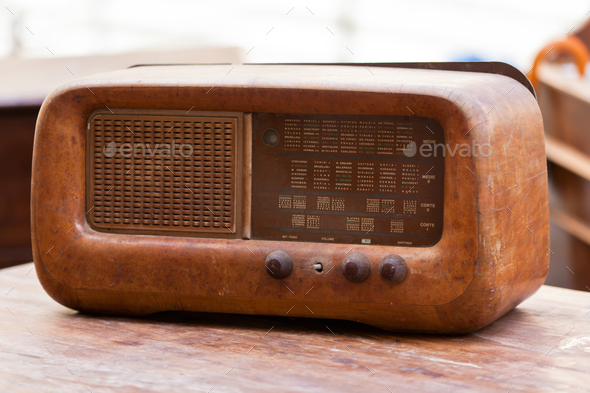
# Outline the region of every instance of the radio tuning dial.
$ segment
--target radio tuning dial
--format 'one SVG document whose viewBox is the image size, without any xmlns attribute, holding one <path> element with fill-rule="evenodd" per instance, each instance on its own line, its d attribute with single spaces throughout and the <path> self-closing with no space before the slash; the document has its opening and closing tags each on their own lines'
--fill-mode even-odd
<svg viewBox="0 0 590 393">
<path fill-rule="evenodd" d="M 403 281 L 407 274 L 407 266 L 405 260 L 401 257 L 397 255 L 387 255 L 381 262 L 379 266 L 379 273 L 382 278 L 387 281 L 393 284 L 397 284 Z"/>
<path fill-rule="evenodd" d="M 293 261 L 291 257 L 286 252 L 279 250 L 270 253 L 267 257 L 265 261 L 265 265 L 267 273 L 272 277 L 278 279 L 282 279 L 290 275 L 292 271 L 293 267 Z"/>
<path fill-rule="evenodd" d="M 349 281 L 356 282 L 362 282 L 369 276 L 370 272 L 370 262 L 364 255 L 357 253 L 348 256 L 343 260 L 342 267 L 342 271 L 344 275 Z"/>
</svg>

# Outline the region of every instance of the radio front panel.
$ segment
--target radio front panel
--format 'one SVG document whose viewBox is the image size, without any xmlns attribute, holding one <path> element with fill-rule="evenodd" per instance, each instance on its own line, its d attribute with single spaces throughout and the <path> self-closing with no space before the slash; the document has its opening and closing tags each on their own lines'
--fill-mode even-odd
<svg viewBox="0 0 590 393">
<path fill-rule="evenodd" d="M 444 133 L 439 123 L 431 119 L 420 117 L 276 114 L 259 113 L 253 114 L 252 213 L 252 239 L 404 246 L 432 246 L 441 238 L 443 225 L 444 157 L 441 150 L 435 155 L 434 146 L 444 144 Z M 429 148 L 420 150 L 425 144 Z"/>
<path fill-rule="evenodd" d="M 436 120 L 414 116 L 312 115 L 256 113 L 246 119 L 252 132 L 250 161 L 243 160 L 241 114 L 218 112 L 185 116 L 155 112 L 112 114 L 101 111 L 90 118 L 88 126 L 87 195 L 88 222 L 98 231 L 229 238 L 250 233 L 252 239 L 397 246 L 432 246 L 440 240 L 443 226 L 444 154 L 435 147 L 444 145 L 444 131 Z M 238 198 L 238 185 L 243 183 L 238 161 L 252 168 L 252 198 Z M 237 216 L 245 209 L 251 209 L 251 221 L 238 228 Z M 251 206 L 244 206 L 251 199 Z"/>
</svg>

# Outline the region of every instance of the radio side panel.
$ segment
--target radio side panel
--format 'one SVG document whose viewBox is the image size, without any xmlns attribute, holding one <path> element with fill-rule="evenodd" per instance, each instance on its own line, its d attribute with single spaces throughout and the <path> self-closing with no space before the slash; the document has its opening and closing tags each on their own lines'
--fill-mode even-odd
<svg viewBox="0 0 590 393">
<path fill-rule="evenodd" d="M 57 301 L 69 307 L 90 312 L 144 314 L 167 310 L 203 311 L 336 318 L 355 320 L 394 330 L 457 333 L 475 330 L 493 321 L 537 290 L 546 276 L 548 265 L 548 228 L 547 183 L 541 119 L 535 100 L 525 88 L 509 78 L 492 75 L 416 70 L 376 70 L 372 81 L 347 67 L 331 67 L 326 76 L 307 76 L 309 68 L 293 66 L 277 69 L 276 79 L 266 78 L 264 67 L 237 69 L 235 78 L 222 79 L 223 70 L 206 67 L 197 78 L 185 70 L 178 70 L 178 81 L 165 77 L 170 69 L 150 71 L 133 69 L 99 79 L 75 82 L 57 90 L 45 101 L 38 119 L 34 151 L 32 194 L 32 234 L 36 271 L 46 291 Z M 375 274 L 362 284 L 350 283 L 339 274 L 339 263 L 351 247 L 345 244 L 296 243 L 277 241 L 152 236 L 97 232 L 87 224 L 85 150 L 86 125 L 92 113 L 105 107 L 113 111 L 139 109 L 179 111 L 190 103 L 201 111 L 244 112 L 243 138 L 248 132 L 250 112 L 407 116 L 409 112 L 436 120 L 442 125 L 447 143 L 488 144 L 494 149 L 491 157 L 445 157 L 444 226 L 442 239 L 432 247 L 356 246 L 355 250 L 371 256 L 372 263 L 393 252 L 404 257 L 408 263 L 409 278 L 397 287 L 386 287 Z M 288 283 L 260 274 L 265 256 L 274 249 L 283 249 L 303 263 Z M 319 279 L 307 267 L 319 255 L 334 272 Z M 246 164 L 243 172 L 245 200 L 249 194 L 250 168 Z M 246 140 L 243 157 L 247 162 L 250 143 Z M 213 84 L 217 90 L 206 93 Z"/>
<path fill-rule="evenodd" d="M 542 117 L 536 101 L 523 89 L 513 89 L 508 85 L 499 85 L 493 93 L 486 95 L 478 111 L 473 112 L 473 129 L 469 132 L 473 142 L 480 145 L 487 144 L 494 150 L 490 157 L 475 157 L 473 171 L 477 179 L 477 191 L 479 226 L 479 236 L 478 267 L 473 280 L 465 292 L 453 302 L 437 306 L 438 315 L 450 330 L 465 332 L 480 328 L 511 310 L 538 290 L 547 276 L 550 256 L 548 186 Z M 474 96 L 471 102 L 478 100 Z"/>
</svg>

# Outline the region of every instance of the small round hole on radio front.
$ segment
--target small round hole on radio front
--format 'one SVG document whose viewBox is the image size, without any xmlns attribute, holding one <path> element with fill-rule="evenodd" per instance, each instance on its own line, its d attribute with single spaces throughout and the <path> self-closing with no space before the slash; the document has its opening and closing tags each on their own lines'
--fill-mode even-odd
<svg viewBox="0 0 590 393">
<path fill-rule="evenodd" d="M 314 271 L 319 274 L 323 272 L 323 265 L 321 263 L 317 263 L 313 265 L 313 267 Z"/>
<path fill-rule="evenodd" d="M 263 141 L 266 146 L 270 147 L 274 147 L 278 143 L 279 139 L 279 134 L 275 129 L 269 128 L 263 133 Z"/>
</svg>

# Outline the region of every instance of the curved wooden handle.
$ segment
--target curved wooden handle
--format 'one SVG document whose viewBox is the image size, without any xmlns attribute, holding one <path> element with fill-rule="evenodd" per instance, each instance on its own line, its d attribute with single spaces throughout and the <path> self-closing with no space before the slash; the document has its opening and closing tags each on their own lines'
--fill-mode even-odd
<svg viewBox="0 0 590 393">
<path fill-rule="evenodd" d="M 578 69 L 580 76 L 584 76 L 586 64 L 590 61 L 590 55 L 588 49 L 582 40 L 575 35 L 571 35 L 561 40 L 555 41 L 548 44 L 540 50 L 536 57 L 531 71 L 530 80 L 536 90 L 537 88 L 537 82 L 536 71 L 539 64 L 545 60 L 552 51 L 570 54 L 573 58 Z"/>
</svg>

